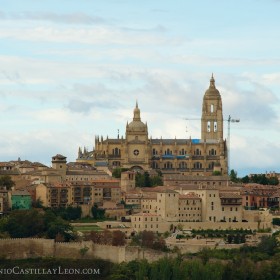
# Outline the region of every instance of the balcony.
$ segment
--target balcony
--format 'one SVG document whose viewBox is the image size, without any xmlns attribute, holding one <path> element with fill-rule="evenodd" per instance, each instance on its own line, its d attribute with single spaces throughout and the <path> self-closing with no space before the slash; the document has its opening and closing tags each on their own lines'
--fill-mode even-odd
<svg viewBox="0 0 280 280">
<path fill-rule="evenodd" d="M 119 155 L 113 154 L 109 154 L 108 157 L 110 159 L 120 159 L 121 157 L 120 153 Z"/>
<path fill-rule="evenodd" d="M 219 158 L 219 156 L 211 155 L 207 155 L 206 158 L 208 160 L 218 160 Z"/>
<path fill-rule="evenodd" d="M 194 160 L 204 160 L 204 156 L 200 155 L 193 155 L 192 158 Z"/>
<path fill-rule="evenodd" d="M 240 205 L 242 204 L 242 200 L 240 199 L 221 199 L 221 205 Z"/>
</svg>

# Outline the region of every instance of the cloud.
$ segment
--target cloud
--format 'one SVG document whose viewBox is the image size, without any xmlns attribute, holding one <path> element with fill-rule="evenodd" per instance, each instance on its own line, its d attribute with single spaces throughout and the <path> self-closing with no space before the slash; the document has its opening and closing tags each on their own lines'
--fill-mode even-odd
<svg viewBox="0 0 280 280">
<path fill-rule="evenodd" d="M 19 13 L 6 13 L 2 11 L 0 11 L 0 18 L 6 20 L 18 20 L 41 21 L 48 21 L 56 23 L 73 24 L 82 24 L 86 25 L 99 24 L 108 22 L 108 21 L 101 17 L 92 15 L 89 15 L 85 13 L 79 12 L 67 14 L 60 14 L 53 12 L 32 12 L 28 11 Z"/>
<path fill-rule="evenodd" d="M 260 135 L 255 137 L 250 136 L 246 137 L 238 135 L 233 137 L 231 141 L 231 168 L 239 170 L 248 169 L 254 170 L 255 169 L 262 169 L 263 173 L 267 171 L 275 170 L 275 167 L 278 166 L 278 159 L 280 156 L 280 145 L 268 138 L 261 138 Z"/>
</svg>

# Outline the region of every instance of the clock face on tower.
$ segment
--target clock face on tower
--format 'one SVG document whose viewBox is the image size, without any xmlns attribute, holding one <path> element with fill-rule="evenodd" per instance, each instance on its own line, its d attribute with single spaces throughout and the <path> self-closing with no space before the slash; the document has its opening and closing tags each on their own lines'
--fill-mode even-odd
<svg viewBox="0 0 280 280">
<path fill-rule="evenodd" d="M 137 149 L 135 149 L 133 153 L 136 157 L 137 156 L 139 155 L 139 150 Z"/>
</svg>

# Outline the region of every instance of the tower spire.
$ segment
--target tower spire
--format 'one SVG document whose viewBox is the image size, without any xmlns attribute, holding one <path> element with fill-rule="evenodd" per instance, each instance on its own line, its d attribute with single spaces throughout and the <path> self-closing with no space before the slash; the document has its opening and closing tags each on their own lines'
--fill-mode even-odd
<svg viewBox="0 0 280 280">
<path fill-rule="evenodd" d="M 133 121 L 141 121 L 140 114 L 140 109 L 138 107 L 138 102 L 136 99 L 136 106 L 134 110 L 134 114 Z"/>
<path fill-rule="evenodd" d="M 215 81 L 213 73 L 212 74 L 210 81 L 210 87 L 208 88 L 215 88 Z"/>
</svg>

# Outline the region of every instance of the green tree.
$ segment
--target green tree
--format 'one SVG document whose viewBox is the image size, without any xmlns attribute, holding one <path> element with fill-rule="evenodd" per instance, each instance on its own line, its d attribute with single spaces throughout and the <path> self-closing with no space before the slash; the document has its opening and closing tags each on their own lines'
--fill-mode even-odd
<svg viewBox="0 0 280 280">
<path fill-rule="evenodd" d="M 230 172 L 230 179 L 231 181 L 236 183 L 240 181 L 239 180 L 237 176 L 237 172 L 236 171 L 232 169 Z"/>
<path fill-rule="evenodd" d="M 116 178 L 121 178 L 121 173 L 126 171 L 130 169 L 117 167 L 113 169 L 112 176 Z"/>
<path fill-rule="evenodd" d="M 26 237 L 30 237 L 42 234 L 44 231 L 44 220 L 43 215 L 38 212 L 37 210 L 33 209 L 29 210 L 24 210 L 18 211 L 16 210 L 11 213 L 6 224 L 5 225 L 4 230 L 8 232 L 9 233 L 11 237 L 16 238 Z"/>
<path fill-rule="evenodd" d="M 0 187 L 6 187 L 8 191 L 9 189 L 10 191 L 11 187 L 12 187 L 16 184 L 15 183 L 11 178 L 11 176 L 7 175 L 2 175 L 4 176 L 0 176 Z"/>
<path fill-rule="evenodd" d="M 63 218 L 67 220 L 73 220 L 80 219 L 82 214 L 82 210 L 80 206 L 76 207 L 68 206 L 65 210 L 65 216 Z"/>
<path fill-rule="evenodd" d="M 139 173 L 136 173 L 135 179 L 135 183 L 136 187 L 144 187 L 145 185 L 144 179 L 144 175 L 138 172 Z"/>
<path fill-rule="evenodd" d="M 269 255 L 273 255 L 275 254 L 277 250 L 278 244 L 277 240 L 275 236 L 262 236 L 261 239 L 261 241 L 257 247 L 260 252 L 263 252 L 268 254 Z"/>
<path fill-rule="evenodd" d="M 32 207 L 35 208 L 43 208 L 43 203 L 41 199 L 39 197 L 38 200 L 37 198 L 35 202 L 32 202 Z"/>
<path fill-rule="evenodd" d="M 242 183 L 246 184 L 250 182 L 250 179 L 248 175 L 247 175 L 242 178 L 241 179 Z"/>
<path fill-rule="evenodd" d="M 151 187 L 151 181 L 150 176 L 148 172 L 144 172 L 144 186 L 142 187 Z"/>
<path fill-rule="evenodd" d="M 121 168 L 117 167 L 118 168 L 114 168 L 112 174 L 113 177 L 117 178 L 121 178 Z"/>
<path fill-rule="evenodd" d="M 154 176 L 150 178 L 151 184 L 151 186 L 155 187 L 156 186 L 161 186 L 163 185 L 163 181 L 161 176 Z"/>
<path fill-rule="evenodd" d="M 73 239 L 72 228 L 72 227 L 68 222 L 64 220 L 60 217 L 57 217 L 54 221 L 50 222 L 47 232 L 47 237 L 53 239 L 55 239 L 58 234 L 62 235 L 63 236 L 65 241 L 69 241 L 69 240 Z"/>
<path fill-rule="evenodd" d="M 268 179 L 268 184 L 271 185 L 278 185 L 279 183 L 278 177 L 271 177 L 269 178 Z"/>
<path fill-rule="evenodd" d="M 91 210 L 92 212 L 93 218 L 96 219 L 104 219 L 105 215 L 105 209 L 99 208 L 98 209 L 98 205 L 95 203 Z"/>
</svg>

